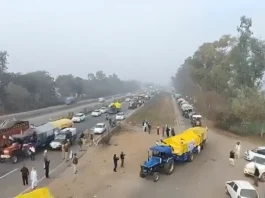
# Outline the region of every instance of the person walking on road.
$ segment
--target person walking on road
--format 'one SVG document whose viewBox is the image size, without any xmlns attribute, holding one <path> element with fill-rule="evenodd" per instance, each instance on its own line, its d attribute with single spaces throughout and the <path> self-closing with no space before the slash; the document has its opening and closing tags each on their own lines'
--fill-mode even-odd
<svg viewBox="0 0 265 198">
<path fill-rule="evenodd" d="M 157 135 L 161 134 L 160 133 L 160 125 L 158 123 L 157 130 Z"/>
<path fill-rule="evenodd" d="M 77 155 L 75 152 L 72 160 L 72 161 L 74 172 L 75 175 L 77 172 L 77 168 L 78 160 Z"/>
<path fill-rule="evenodd" d="M 85 135 L 84 136 L 84 132 L 82 132 L 79 137 L 78 143 L 80 148 L 80 151 L 84 150 L 83 149 L 83 140 L 81 139 L 83 139 Z"/>
<path fill-rule="evenodd" d="M 48 157 L 47 150 L 44 150 L 44 156 L 43 154 L 44 158 L 44 162 L 47 161 L 48 161 Z"/>
<path fill-rule="evenodd" d="M 113 171 L 116 172 L 118 171 L 116 170 L 117 168 L 119 157 L 116 156 L 116 154 L 114 154 L 113 159 L 114 167 Z"/>
<path fill-rule="evenodd" d="M 260 173 L 258 168 L 255 161 L 255 165 L 254 176 L 254 184 L 257 188 L 258 186 L 258 182 Z"/>
<path fill-rule="evenodd" d="M 144 127 L 144 132 L 148 131 L 147 130 L 148 125 L 147 127 L 147 121 L 145 121 L 144 125 L 143 129 Z"/>
<path fill-rule="evenodd" d="M 49 178 L 49 170 L 50 162 L 51 161 L 47 160 L 44 162 L 45 176 L 47 178 Z"/>
<path fill-rule="evenodd" d="M 24 164 L 20 171 L 22 175 L 22 179 L 24 187 L 26 185 L 28 185 L 28 181 L 29 171 L 28 169 Z"/>
<path fill-rule="evenodd" d="M 234 166 L 235 164 L 235 152 L 232 150 L 231 149 L 229 157 L 230 165 Z"/>
<path fill-rule="evenodd" d="M 125 153 L 124 155 L 123 150 L 120 155 L 121 163 L 121 167 L 124 167 Z"/>
<path fill-rule="evenodd" d="M 37 187 L 38 183 L 38 175 L 36 170 L 33 166 L 32 169 L 30 173 L 31 187 L 33 189 L 35 189 Z"/>
<path fill-rule="evenodd" d="M 145 123 L 146 121 L 144 119 L 142 123 L 143 131 L 145 131 Z"/>
<path fill-rule="evenodd" d="M 165 125 L 163 125 L 162 130 L 162 137 L 166 136 L 165 135 Z"/>
<path fill-rule="evenodd" d="M 237 142 L 235 148 L 235 158 L 238 159 L 240 158 L 240 153 L 241 147 L 240 142 Z"/>
<path fill-rule="evenodd" d="M 35 161 L 35 153 L 36 151 L 34 146 L 32 144 L 29 148 L 30 153 L 30 157 L 31 161 Z"/>
</svg>

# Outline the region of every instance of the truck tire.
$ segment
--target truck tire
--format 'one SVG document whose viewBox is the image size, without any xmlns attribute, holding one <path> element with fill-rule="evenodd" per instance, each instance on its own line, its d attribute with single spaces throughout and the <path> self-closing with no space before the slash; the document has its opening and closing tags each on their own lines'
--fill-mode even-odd
<svg viewBox="0 0 265 198">
<path fill-rule="evenodd" d="M 194 158 L 194 156 L 192 152 L 188 157 L 188 162 L 192 162 Z"/>
<path fill-rule="evenodd" d="M 175 168 L 174 163 L 174 159 L 173 161 L 172 159 L 168 161 L 164 166 L 165 173 L 168 175 L 172 174 L 174 171 L 174 166 Z"/>
<path fill-rule="evenodd" d="M 153 181 L 156 182 L 158 181 L 160 177 L 158 172 L 154 172 L 153 175 Z"/>
<path fill-rule="evenodd" d="M 145 178 L 146 176 L 141 170 L 140 172 L 140 176 L 141 178 Z"/>
</svg>

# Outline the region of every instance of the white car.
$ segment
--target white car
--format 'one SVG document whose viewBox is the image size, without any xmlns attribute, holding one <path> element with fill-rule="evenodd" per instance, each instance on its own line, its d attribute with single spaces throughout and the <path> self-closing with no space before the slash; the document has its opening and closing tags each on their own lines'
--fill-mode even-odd
<svg viewBox="0 0 265 198">
<path fill-rule="evenodd" d="M 130 98 L 126 98 L 125 101 L 126 102 L 130 102 Z"/>
<path fill-rule="evenodd" d="M 102 114 L 100 110 L 94 110 L 91 114 L 92 117 L 97 117 L 101 115 Z"/>
<path fill-rule="evenodd" d="M 100 123 L 96 124 L 96 125 L 93 130 L 94 134 L 101 134 L 105 132 L 106 131 L 106 127 L 105 123 Z"/>
<path fill-rule="evenodd" d="M 249 175 L 254 176 L 255 166 L 256 165 L 258 169 L 260 174 L 259 177 L 260 181 L 265 182 L 265 156 L 260 157 L 256 156 L 253 159 L 253 161 L 248 163 L 248 164 L 245 165 L 244 169 L 244 173 L 245 175 Z"/>
<path fill-rule="evenodd" d="M 254 187 L 248 181 L 240 180 L 233 180 L 231 181 L 227 181 L 225 185 L 225 189 L 227 194 L 230 195 L 231 198 L 258 198 L 260 197 L 258 193 Z"/>
<path fill-rule="evenodd" d="M 106 113 L 108 109 L 107 107 L 101 107 L 100 110 L 102 114 Z"/>
<path fill-rule="evenodd" d="M 77 135 L 77 129 L 76 128 L 72 128 L 68 127 L 70 128 L 65 128 L 61 130 L 61 132 L 65 132 L 70 131 L 71 132 L 73 137 L 76 137 Z"/>
<path fill-rule="evenodd" d="M 258 147 L 256 148 L 251 150 L 247 150 L 245 153 L 244 158 L 249 161 L 250 161 L 256 156 L 260 157 L 264 156 L 265 158 L 265 147 Z"/>
<path fill-rule="evenodd" d="M 72 121 L 76 123 L 76 122 L 79 123 L 85 120 L 86 117 L 84 113 L 78 113 L 74 115 L 72 119 Z"/>
<path fill-rule="evenodd" d="M 121 113 L 117 113 L 116 116 L 116 120 L 124 120 L 125 118 L 125 116 L 123 112 L 119 112 Z"/>
</svg>

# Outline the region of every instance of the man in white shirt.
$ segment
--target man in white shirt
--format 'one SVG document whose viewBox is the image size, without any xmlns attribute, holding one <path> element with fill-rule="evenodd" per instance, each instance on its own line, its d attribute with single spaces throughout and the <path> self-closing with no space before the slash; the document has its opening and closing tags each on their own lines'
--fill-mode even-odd
<svg viewBox="0 0 265 198">
<path fill-rule="evenodd" d="M 37 187 L 38 181 L 38 177 L 36 169 L 33 167 L 32 168 L 30 175 L 31 184 L 31 188 L 34 189 Z"/>
<path fill-rule="evenodd" d="M 237 142 L 235 148 L 235 158 L 238 159 L 240 158 L 240 153 L 241 147 L 240 142 Z"/>
<path fill-rule="evenodd" d="M 35 161 L 35 148 L 32 144 L 29 148 L 30 152 L 31 161 Z"/>
</svg>

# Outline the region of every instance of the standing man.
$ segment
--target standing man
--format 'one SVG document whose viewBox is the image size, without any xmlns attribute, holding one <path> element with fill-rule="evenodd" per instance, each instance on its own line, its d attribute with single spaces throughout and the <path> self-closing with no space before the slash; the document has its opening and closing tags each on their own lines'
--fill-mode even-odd
<svg viewBox="0 0 265 198">
<path fill-rule="evenodd" d="M 147 128 L 147 121 L 145 121 L 144 125 L 143 129 L 144 127 L 144 132 L 146 132 Z"/>
<path fill-rule="evenodd" d="M 168 139 L 170 134 L 169 133 L 169 131 L 170 130 L 167 124 L 166 126 L 166 133 Z"/>
<path fill-rule="evenodd" d="M 260 175 L 258 167 L 257 166 L 255 161 L 255 165 L 254 176 L 254 184 L 257 188 L 258 186 L 259 175 Z"/>
<path fill-rule="evenodd" d="M 65 146 L 65 162 L 67 162 L 69 157 L 69 152 L 70 142 L 68 138 L 67 141 L 64 146 Z"/>
<path fill-rule="evenodd" d="M 49 170 L 50 160 L 46 160 L 44 163 L 45 174 L 46 178 L 49 178 Z"/>
<path fill-rule="evenodd" d="M 114 167 L 113 171 L 116 172 L 117 172 L 116 168 L 117 170 L 117 166 L 119 158 L 119 157 L 116 156 L 116 154 L 114 154 L 113 159 Z"/>
<path fill-rule="evenodd" d="M 83 139 L 85 135 L 84 136 L 84 132 L 82 132 L 79 137 L 79 139 L 78 143 L 80 147 L 80 151 L 84 150 L 83 149 Z"/>
<path fill-rule="evenodd" d="M 20 171 L 22 175 L 22 179 L 24 187 L 26 185 L 28 185 L 28 181 L 29 171 L 28 169 L 24 164 Z"/>
<path fill-rule="evenodd" d="M 31 184 L 31 188 L 34 189 L 37 187 L 38 181 L 38 175 L 36 170 L 33 166 L 32 169 L 30 173 Z"/>
<path fill-rule="evenodd" d="M 148 123 L 148 132 L 150 135 L 151 131 L 151 125 L 149 121 Z"/>
<path fill-rule="evenodd" d="M 160 125 L 158 123 L 157 130 L 157 135 L 161 134 L 160 133 Z"/>
<path fill-rule="evenodd" d="M 232 150 L 231 149 L 229 157 L 230 165 L 234 166 L 235 160 L 235 152 Z"/>
<path fill-rule="evenodd" d="M 123 150 L 120 155 L 121 163 L 121 167 L 124 167 L 125 153 L 124 155 Z"/>
<path fill-rule="evenodd" d="M 165 125 L 163 125 L 162 130 L 162 137 L 166 136 L 165 135 Z"/>
<path fill-rule="evenodd" d="M 64 161 L 65 157 L 65 142 L 62 142 L 61 151 L 62 149 L 62 158 Z"/>
<path fill-rule="evenodd" d="M 175 132 L 173 127 L 171 130 L 171 135 L 174 136 L 175 136 Z"/>
<path fill-rule="evenodd" d="M 74 153 L 74 157 L 73 157 L 72 161 L 74 172 L 75 175 L 77 172 L 77 168 L 78 160 L 77 155 L 78 154 Z"/>
<path fill-rule="evenodd" d="M 145 121 L 144 119 L 142 123 L 143 131 L 145 131 Z"/>
<path fill-rule="evenodd" d="M 29 148 L 30 152 L 30 155 L 31 161 L 35 161 L 35 153 L 36 151 L 34 146 L 32 144 Z"/>
<path fill-rule="evenodd" d="M 235 155 L 236 159 L 239 159 L 240 157 L 240 153 L 241 147 L 240 142 L 237 142 L 235 148 Z"/>
<path fill-rule="evenodd" d="M 47 149 L 46 151 L 45 149 L 44 154 L 44 162 L 47 161 L 48 161 Z"/>
</svg>

